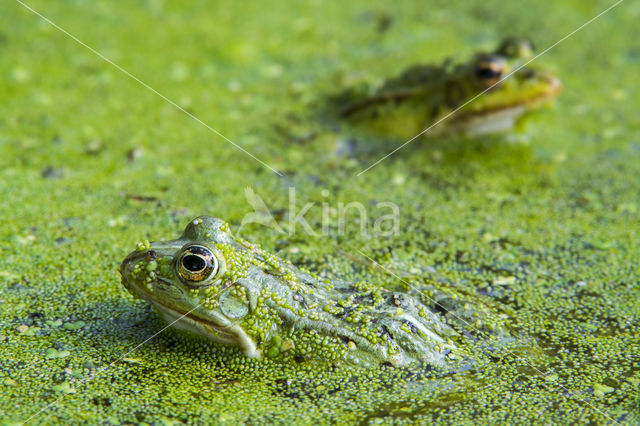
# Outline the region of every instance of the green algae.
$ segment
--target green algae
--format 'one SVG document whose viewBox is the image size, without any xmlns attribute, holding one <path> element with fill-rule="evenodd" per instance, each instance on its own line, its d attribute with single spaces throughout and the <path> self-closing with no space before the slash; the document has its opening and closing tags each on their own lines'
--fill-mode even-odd
<svg viewBox="0 0 640 426">
<path fill-rule="evenodd" d="M 0 359 L 0 422 L 10 424 L 33 418 L 36 423 L 128 423 L 343 422 L 347 423 L 410 422 L 637 422 L 640 372 L 638 203 L 640 151 L 637 113 L 640 40 L 633 36 L 640 12 L 638 4 L 624 3 L 541 58 L 562 78 L 565 90 L 554 109 L 540 113 L 517 135 L 469 140 L 416 141 L 360 177 L 354 176 L 396 146 L 387 141 L 357 141 L 355 154 L 337 156 L 342 136 L 308 117 L 309 105 L 321 103 L 324 95 L 362 79 L 372 81 L 394 75 L 409 65 L 487 48 L 517 28 L 544 49 L 610 5 L 606 2 L 531 2 L 526 5 L 492 1 L 419 3 L 345 2 L 219 3 L 198 1 L 183 5 L 150 0 L 116 5 L 105 1 L 53 3 L 34 1 L 30 5 L 281 172 L 284 178 L 273 174 L 16 3 L 9 2 L 0 16 L 0 111 Z M 509 311 L 507 321 L 522 338 L 506 346 L 468 345 L 476 363 L 473 369 L 450 374 L 383 367 L 377 370 L 248 359 L 232 348 L 223 348 L 168 329 L 138 348 L 166 326 L 148 306 L 132 299 L 120 284 L 118 264 L 138 239 L 169 239 L 192 217 L 203 214 L 221 217 L 237 228 L 250 208 L 243 191 L 250 184 L 275 213 L 289 209 L 288 186 L 295 186 L 300 204 L 393 201 L 401 210 L 401 234 L 383 237 L 360 234 L 360 224 L 350 220 L 342 233 L 332 222 L 329 235 L 283 234 L 255 224 L 243 228 L 242 236 L 324 277 L 367 282 L 374 286 L 403 287 L 394 277 L 354 261 L 360 250 L 385 267 L 438 279 L 428 267 L 463 291 L 492 300 Z M 305 218 L 314 230 L 322 229 L 322 209 L 314 206 Z"/>
</svg>

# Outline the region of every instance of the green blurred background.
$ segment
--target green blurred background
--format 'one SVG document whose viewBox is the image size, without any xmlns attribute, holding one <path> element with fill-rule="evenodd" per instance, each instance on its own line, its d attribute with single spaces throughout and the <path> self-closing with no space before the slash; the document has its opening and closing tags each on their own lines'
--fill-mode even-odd
<svg viewBox="0 0 640 426">
<path fill-rule="evenodd" d="M 378 1 L 117 1 L 28 1 L 29 6 L 285 175 L 278 176 L 15 1 L 5 0 L 0 19 L 0 423 L 125 423 L 346 422 L 350 423 L 455 422 L 636 422 L 639 408 L 638 235 L 640 148 L 637 75 L 640 70 L 640 40 L 636 35 L 640 4 L 627 0 L 538 60 L 561 77 L 565 90 L 553 109 L 536 114 L 521 133 L 464 140 L 417 140 L 361 177 L 355 175 L 398 144 L 366 139 L 352 156 L 335 155 L 343 135 L 314 114 L 326 96 L 357 81 L 379 81 L 419 62 L 438 62 L 450 56 L 463 61 L 478 50 L 491 49 L 506 35 L 526 36 L 543 50 L 614 3 L 610 1 Z M 300 265 L 347 279 L 367 279 L 385 286 L 392 280 L 343 256 L 361 250 L 383 264 L 403 269 L 424 264 L 476 291 L 480 287 L 500 288 L 500 301 L 515 309 L 524 336 L 534 337 L 545 353 L 478 355 L 480 369 L 435 379 L 414 371 L 389 368 L 370 370 L 246 360 L 240 353 L 168 330 L 145 343 L 165 325 L 145 303 L 133 300 L 119 283 L 118 264 L 140 239 L 174 239 L 191 217 L 205 213 L 228 220 L 234 229 L 251 209 L 243 193 L 249 185 L 273 210 L 287 217 L 289 187 L 295 187 L 299 204 L 394 201 L 401 209 L 401 234 L 384 238 L 360 234 L 357 224 L 348 225 L 346 234 L 284 236 L 257 224 L 242 229 L 243 236 Z M 318 229 L 321 217 L 317 208 L 306 217 Z"/>
</svg>

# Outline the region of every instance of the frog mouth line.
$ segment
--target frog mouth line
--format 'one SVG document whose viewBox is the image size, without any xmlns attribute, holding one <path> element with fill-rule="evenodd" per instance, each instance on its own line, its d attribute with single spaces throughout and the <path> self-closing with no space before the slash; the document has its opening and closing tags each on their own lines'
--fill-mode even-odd
<svg viewBox="0 0 640 426">
<path fill-rule="evenodd" d="M 180 312 L 168 306 L 158 299 L 151 293 L 134 285 L 139 296 L 156 308 L 156 309 L 169 325 L 181 329 L 200 335 L 218 343 L 234 346 L 240 346 L 246 356 L 253 357 L 260 357 L 261 353 L 256 347 L 255 343 L 251 337 L 237 324 L 219 325 L 205 319 L 198 317 L 192 313 L 202 306 L 198 305 L 191 310 L 186 312 Z"/>
<path fill-rule="evenodd" d="M 462 120 L 467 119 L 480 118 L 507 111 L 521 109 L 524 113 L 528 107 L 534 107 L 557 98 L 562 90 L 562 83 L 558 78 L 550 76 L 546 78 L 548 87 L 544 90 L 542 90 L 537 94 L 519 102 L 498 104 L 479 111 L 470 110 L 466 111 L 460 111 L 458 118 Z"/>
<path fill-rule="evenodd" d="M 556 98 L 561 88 L 560 80 L 554 79 L 549 82 L 549 87 L 545 90 L 523 102 L 517 103 L 505 103 L 496 105 L 477 111 L 472 110 L 461 112 L 453 124 L 454 128 L 464 129 L 470 135 L 476 135 L 486 133 L 507 131 L 513 128 L 518 119 L 529 111 L 543 104 Z"/>
<path fill-rule="evenodd" d="M 460 112 L 457 118 L 459 120 L 478 118 L 482 118 L 512 110 L 522 110 L 522 113 L 526 111 L 528 107 L 534 107 L 543 104 L 556 98 L 558 91 L 550 91 L 542 93 L 523 102 L 517 103 L 497 105 L 480 111 L 473 111 Z"/>
</svg>

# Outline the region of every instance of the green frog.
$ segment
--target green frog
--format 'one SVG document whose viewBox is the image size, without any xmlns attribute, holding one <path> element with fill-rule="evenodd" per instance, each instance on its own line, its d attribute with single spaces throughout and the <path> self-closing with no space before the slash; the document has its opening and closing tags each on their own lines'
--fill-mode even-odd
<svg viewBox="0 0 640 426">
<path fill-rule="evenodd" d="M 386 363 L 397 366 L 419 363 L 443 367 L 452 359 L 464 356 L 455 341 L 460 334 L 445 315 L 447 300 L 429 289 L 431 297 L 439 297 L 440 303 L 421 302 L 425 287 L 419 292 L 385 290 L 364 282 L 329 281 L 308 273 L 231 233 L 228 224 L 217 218 L 202 216 L 191 221 L 178 239 L 158 242 L 142 242 L 122 262 L 120 270 L 123 284 L 130 293 L 149 302 L 172 326 L 199 334 L 216 342 L 239 347 L 246 356 L 257 358 L 315 359 L 330 362 L 345 361 L 354 365 L 368 366 Z M 477 320 L 477 313 L 469 316 Z"/>
<path fill-rule="evenodd" d="M 534 56 L 534 46 L 529 40 L 511 37 L 504 40 L 493 52 L 476 54 L 467 63 L 455 64 L 449 59 L 440 65 L 420 65 L 409 68 L 397 77 L 389 79 L 373 91 L 368 87 L 348 91 L 335 99 L 340 118 L 357 129 L 389 137 L 407 139 L 415 136 L 428 129 L 427 136 L 455 133 L 470 135 L 499 132 L 510 130 L 525 113 L 549 103 L 558 96 L 561 90 L 561 81 L 549 71 L 534 68 L 528 63 Z"/>
</svg>

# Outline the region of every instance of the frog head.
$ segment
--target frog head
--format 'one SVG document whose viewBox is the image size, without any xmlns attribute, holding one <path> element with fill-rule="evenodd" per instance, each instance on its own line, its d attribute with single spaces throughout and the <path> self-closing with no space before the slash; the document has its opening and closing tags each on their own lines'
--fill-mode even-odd
<svg viewBox="0 0 640 426">
<path fill-rule="evenodd" d="M 446 106 L 441 110 L 445 114 L 456 111 L 451 120 L 453 127 L 460 127 L 467 133 L 476 134 L 507 130 L 513 127 L 515 120 L 524 113 L 547 103 L 557 97 L 561 90 L 561 82 L 557 77 L 547 70 L 529 65 L 534 56 L 534 46 L 528 39 L 511 37 L 504 40 L 495 51 L 488 53 L 477 53 L 469 63 L 460 65 L 452 69 L 445 85 L 443 98 Z"/>
<path fill-rule="evenodd" d="M 245 280 L 248 267 L 255 255 L 249 246 L 244 246 L 230 233 L 228 224 L 217 218 L 202 216 L 190 221 L 180 238 L 174 240 L 153 242 L 141 242 L 123 261 L 120 268 L 123 284 L 130 293 L 149 302 L 173 326 L 199 334 L 218 342 L 241 347 L 248 356 L 258 356 L 255 341 L 242 328 L 242 321 L 249 313 L 256 293 L 251 280 Z"/>
<path fill-rule="evenodd" d="M 441 65 L 428 64 L 411 67 L 398 76 L 388 80 L 372 94 L 356 92 L 337 99 L 341 103 L 340 116 L 349 122 L 357 129 L 370 133 L 404 139 L 410 138 L 422 132 L 430 136 L 446 133 L 462 133 L 472 135 L 504 131 L 512 128 L 518 118 L 528 111 L 536 109 L 557 97 L 561 90 L 560 80 L 547 70 L 533 66 L 530 62 L 534 59 L 534 45 L 526 39 L 512 37 L 504 40 L 494 51 L 477 53 L 466 62 L 456 63 L 448 59 Z"/>
</svg>

